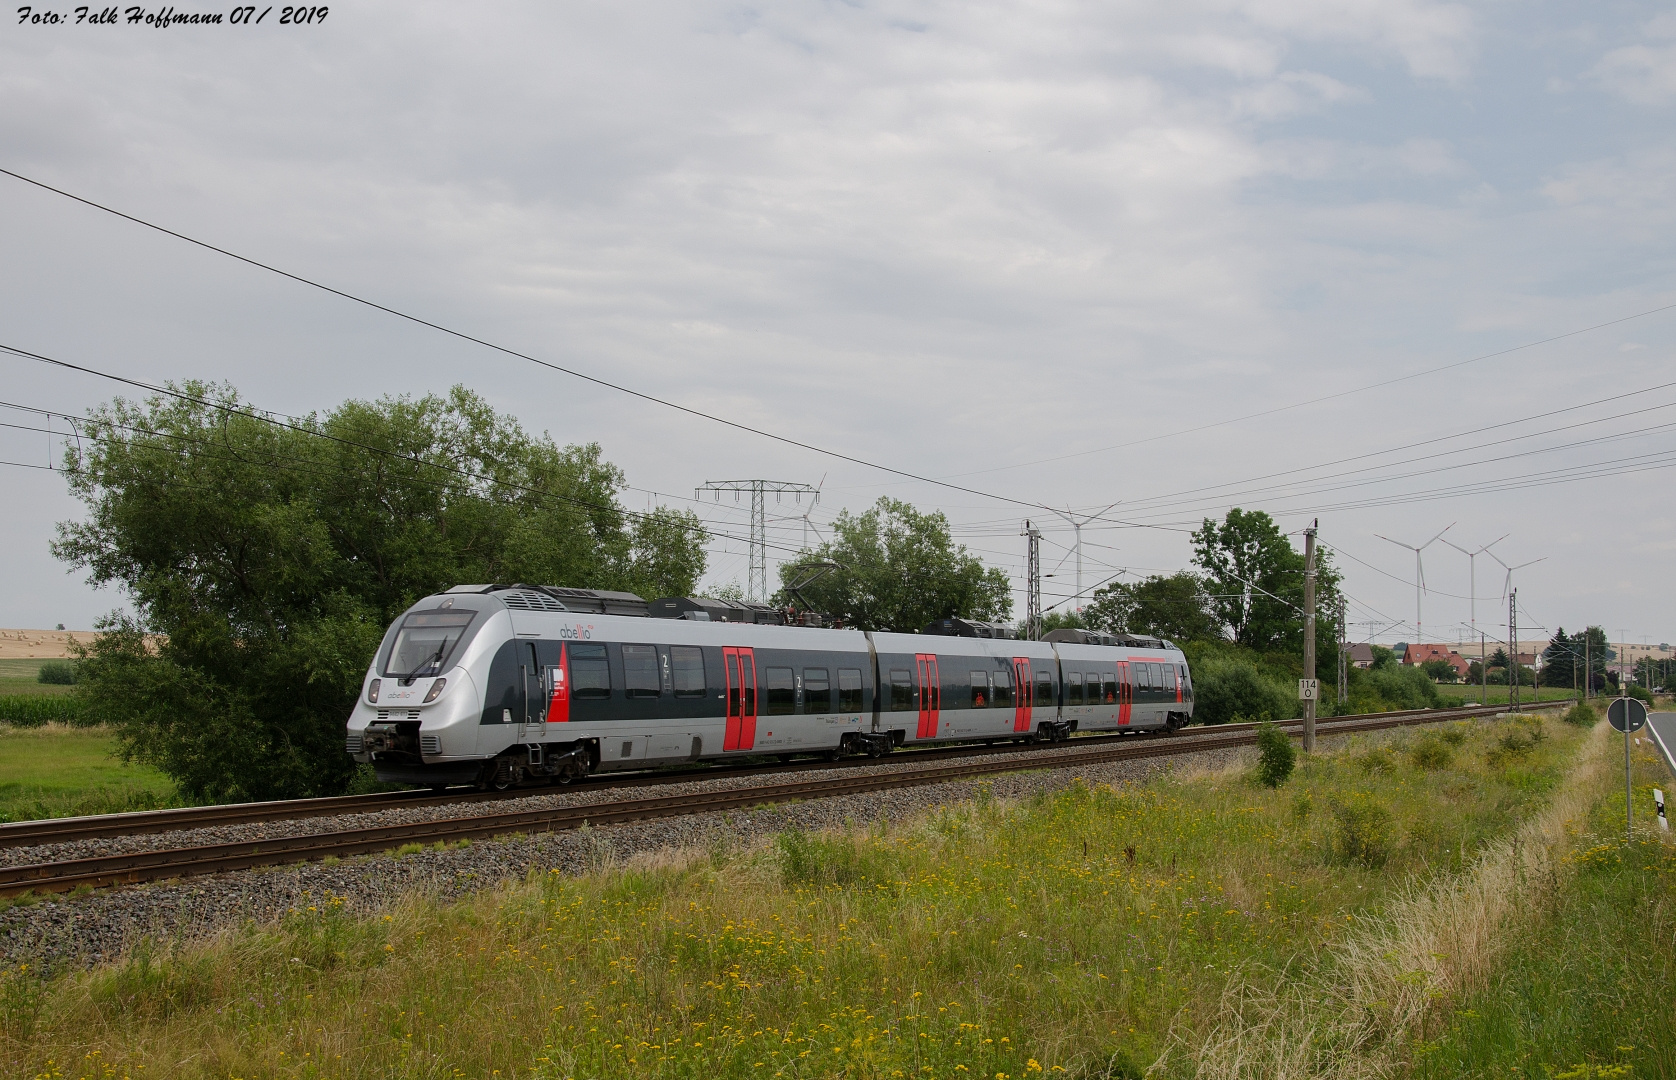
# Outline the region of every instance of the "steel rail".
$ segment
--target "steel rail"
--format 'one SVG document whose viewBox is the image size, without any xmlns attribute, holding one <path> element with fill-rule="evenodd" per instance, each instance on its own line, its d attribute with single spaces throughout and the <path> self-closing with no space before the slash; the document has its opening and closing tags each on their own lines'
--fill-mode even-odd
<svg viewBox="0 0 1676 1080">
<path fill-rule="evenodd" d="M 600 774 L 564 787 L 525 787 L 499 791 L 462 791 L 440 794 L 424 790 L 227 804 L 0 823 L 0 849 L 199 828 L 375 812 L 387 809 L 500 801 L 595 787 L 634 788 L 730 777 L 768 775 L 862 767 L 872 759 L 857 757 L 835 761 L 755 762 L 660 770 Z M 1067 743 L 1014 743 L 1012 735 L 999 736 L 995 744 L 981 743 L 899 751 L 885 759 L 895 763 L 954 759 L 995 754 L 1028 754 L 1066 747 L 1128 741 L 1136 737 L 1182 739 L 1255 729 L 1254 723 L 1191 727 L 1171 734 L 1158 731 L 1078 735 Z M 1428 714 L 1438 710 L 1400 710 L 1392 712 L 1355 715 L 1366 719 Z M 1289 730 L 1300 727 L 1301 720 L 1281 722 Z"/>
<path fill-rule="evenodd" d="M 0 867 L 0 897 L 182 877 L 377 852 L 406 845 L 456 842 L 516 833 L 547 832 L 665 817 L 769 805 L 787 801 L 866 793 L 1041 768 L 1065 769 L 1118 761 L 1182 755 L 1253 744 L 1258 739 L 1250 724 L 1207 729 L 1215 734 L 1187 739 L 1124 740 L 1120 746 L 1100 745 L 1036 761 L 1031 755 L 1009 755 L 998 759 L 920 766 L 902 770 L 613 801 L 580 806 L 501 812 L 386 826 L 286 836 L 261 840 Z M 1500 705 L 1450 710 L 1425 710 L 1328 722 L 1321 735 L 1337 735 L 1476 717 L 1506 711 Z"/>
</svg>

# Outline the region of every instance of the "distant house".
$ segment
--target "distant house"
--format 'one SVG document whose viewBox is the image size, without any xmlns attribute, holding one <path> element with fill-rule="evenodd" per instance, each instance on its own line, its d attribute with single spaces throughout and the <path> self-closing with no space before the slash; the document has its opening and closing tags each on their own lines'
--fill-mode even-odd
<svg viewBox="0 0 1676 1080">
<path fill-rule="evenodd" d="M 1371 668 L 1374 660 L 1371 644 L 1365 643 L 1351 645 L 1347 650 L 1348 662 L 1351 666 L 1364 670 Z"/>
<path fill-rule="evenodd" d="M 1401 662 L 1406 665 L 1418 666 L 1432 660 L 1441 660 L 1449 664 L 1456 672 L 1459 678 L 1467 678 L 1470 668 L 1469 663 L 1448 645 L 1430 644 L 1411 644 L 1406 647 Z"/>
</svg>

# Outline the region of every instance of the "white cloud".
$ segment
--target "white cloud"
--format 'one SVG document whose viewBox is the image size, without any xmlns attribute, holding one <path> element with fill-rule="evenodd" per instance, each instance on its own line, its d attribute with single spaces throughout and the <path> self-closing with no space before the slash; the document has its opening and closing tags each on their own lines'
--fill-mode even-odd
<svg viewBox="0 0 1676 1080">
<path fill-rule="evenodd" d="M 1669 236 L 1669 134 L 1654 130 L 1643 153 L 1518 135 L 1546 124 L 1547 94 L 1512 111 L 1473 87 L 1511 79 L 1483 50 L 1507 39 L 1510 11 L 1420 0 L 1228 0 L 1002 3 L 893 0 L 868 5 L 519 5 L 363 4 L 293 35 L 98 34 L 56 46 L 12 28 L 0 41 L 0 139 L 18 167 L 215 241 L 529 351 L 711 410 L 927 472 L 962 472 L 1125 441 L 1289 402 L 1637 307 Z M 14 334 L 143 376 L 224 375 L 273 408 L 326 408 L 346 396 L 435 389 L 462 378 L 562 439 L 601 439 L 637 482 L 679 493 L 711 468 L 813 479 L 833 468 L 832 507 L 890 490 L 944 506 L 961 522 L 1012 513 L 973 497 L 910 487 L 689 422 L 375 316 L 10 187 L 1 225 L 0 307 Z M 1196 485 L 1392 441 L 1393 425 L 1438 430 L 1479 420 L 1482 400 L 1519 409 L 1524 387 L 1481 386 L 1470 368 L 1432 394 L 1406 387 L 1325 409 L 1079 460 L 1064 469 L 984 473 L 984 484 L 1076 505 Z M 1184 558 L 1175 535 L 1125 534 L 1126 560 L 1168 567 Z M 1638 330 L 1648 352 L 1603 351 L 1626 364 L 1664 355 L 1665 340 Z M 76 383 L 63 408 L 110 392 Z M 62 506 L 43 502 L 41 536 Z"/>
<path fill-rule="evenodd" d="M 1641 28 L 1642 43 L 1621 47 L 1607 52 L 1589 73 L 1610 90 L 1633 102 L 1645 105 L 1661 105 L 1676 97 L 1676 39 L 1676 12 L 1665 12 L 1647 21 Z"/>
</svg>

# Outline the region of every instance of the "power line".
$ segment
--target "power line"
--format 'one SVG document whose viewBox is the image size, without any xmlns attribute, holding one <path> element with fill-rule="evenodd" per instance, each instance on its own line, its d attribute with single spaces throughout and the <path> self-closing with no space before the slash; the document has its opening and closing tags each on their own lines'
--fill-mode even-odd
<svg viewBox="0 0 1676 1080">
<path fill-rule="evenodd" d="M 1486 360 L 1515 353 L 1675 309 L 1676 302 L 1589 326 L 1390 379 L 1290 404 L 1119 444 L 954 475 L 971 476 L 1068 460 L 1195 433 L 1327 402 L 1466 366 Z"/>
<path fill-rule="evenodd" d="M 264 423 L 300 434 L 359 449 L 387 457 L 542 499 L 549 499 L 583 508 L 620 514 L 633 519 L 647 519 L 653 516 L 617 505 L 601 504 L 512 482 L 459 467 L 385 449 L 277 418 L 274 414 L 239 408 L 192 395 L 167 386 L 160 386 L 0 344 L 0 351 L 107 379 L 204 407 Z M 165 432 L 159 432 L 98 418 L 56 415 L 93 424 L 106 424 L 160 437 L 186 442 L 203 447 L 210 444 Z M 701 535 L 739 541 L 743 538 L 706 527 L 684 526 Z M 778 550 L 796 553 L 798 549 L 776 544 L 769 544 Z"/>
<path fill-rule="evenodd" d="M 1 174 L 192 245 L 366 307 L 491 350 L 535 364 L 638 399 L 774 441 L 889 474 L 1031 509 L 1050 509 L 1041 504 L 988 492 L 900 469 L 819 446 L 687 406 L 547 360 L 496 343 L 232 251 L 59 188 L 8 169 L 0 168 Z"/>
</svg>

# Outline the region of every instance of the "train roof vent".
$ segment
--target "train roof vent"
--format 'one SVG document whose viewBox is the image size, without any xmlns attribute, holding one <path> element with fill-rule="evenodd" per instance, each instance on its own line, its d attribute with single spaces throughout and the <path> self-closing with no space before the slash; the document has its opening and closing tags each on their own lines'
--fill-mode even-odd
<svg viewBox="0 0 1676 1080">
<path fill-rule="evenodd" d="M 563 603 L 541 591 L 522 589 L 510 589 L 498 593 L 498 598 L 509 608 L 530 611 L 562 612 L 568 610 Z"/>
<path fill-rule="evenodd" d="M 635 593 L 619 591 L 582 589 L 552 586 L 539 586 L 540 591 L 561 603 L 564 610 L 597 614 L 644 617 L 649 614 L 647 601 Z"/>
<path fill-rule="evenodd" d="M 1109 634 L 1078 628 L 1057 628 L 1044 634 L 1042 641 L 1053 643 L 1100 645 L 1114 645 L 1114 638 Z"/>
<path fill-rule="evenodd" d="M 1015 639 L 1017 634 L 1014 628 L 1001 624 L 952 617 L 933 621 L 920 632 L 928 635 L 970 637 L 994 639 Z"/>
</svg>

